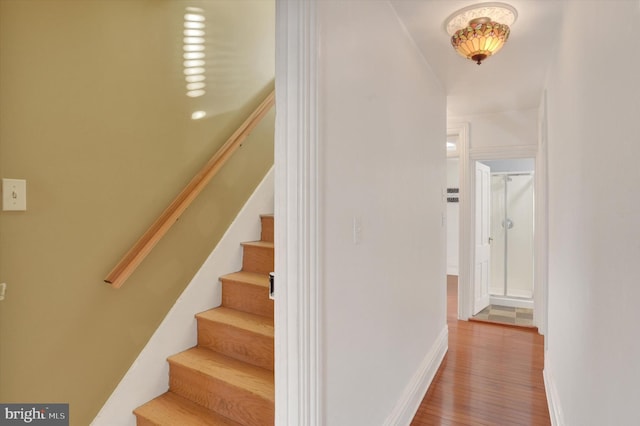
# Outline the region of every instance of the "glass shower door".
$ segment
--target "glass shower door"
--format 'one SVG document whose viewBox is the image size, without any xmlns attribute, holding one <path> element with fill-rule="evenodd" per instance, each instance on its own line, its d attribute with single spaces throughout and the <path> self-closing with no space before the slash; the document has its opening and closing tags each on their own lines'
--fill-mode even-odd
<svg viewBox="0 0 640 426">
<path fill-rule="evenodd" d="M 534 212 L 533 175 L 529 173 L 522 174 L 493 174 L 491 182 L 492 190 L 492 207 L 491 230 L 493 240 L 491 250 L 491 278 L 490 291 L 492 295 L 529 299 L 533 298 L 534 244 Z"/>
</svg>

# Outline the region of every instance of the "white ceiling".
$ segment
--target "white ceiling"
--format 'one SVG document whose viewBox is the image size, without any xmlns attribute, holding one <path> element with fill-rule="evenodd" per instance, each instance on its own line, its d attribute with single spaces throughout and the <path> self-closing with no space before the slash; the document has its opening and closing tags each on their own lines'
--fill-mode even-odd
<svg viewBox="0 0 640 426">
<path fill-rule="evenodd" d="M 448 116 L 463 116 L 511 110 L 534 108 L 538 106 L 543 88 L 547 70 L 561 21 L 561 16 L 564 0 L 504 0 L 516 9 L 519 16 L 512 26 L 509 39 L 501 51 L 493 57 L 489 57 L 480 65 L 457 54 L 450 44 L 450 38 L 444 28 L 444 20 L 455 11 L 469 5 L 485 2 L 481 0 L 391 0 L 392 5 L 431 67 L 446 88 Z"/>
</svg>

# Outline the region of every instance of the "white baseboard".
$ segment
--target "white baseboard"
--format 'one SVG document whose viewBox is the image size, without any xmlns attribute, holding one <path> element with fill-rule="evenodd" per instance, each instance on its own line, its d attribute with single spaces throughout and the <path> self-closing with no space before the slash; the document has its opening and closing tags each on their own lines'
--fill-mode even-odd
<svg viewBox="0 0 640 426">
<path fill-rule="evenodd" d="M 241 242 L 259 239 L 260 225 L 259 215 L 274 212 L 274 173 L 272 168 L 245 204 L 217 245 L 176 302 L 96 417 L 90 425 L 95 426 L 136 426 L 136 420 L 131 411 L 168 390 L 168 369 L 167 357 L 196 345 L 196 326 L 194 314 L 221 305 L 221 283 L 217 280 L 220 276 L 241 269 Z"/>
<path fill-rule="evenodd" d="M 561 407 L 559 398 L 553 377 L 546 367 L 543 371 L 543 376 L 549 411 L 552 426 L 563 426 L 565 425 L 563 412 Z M 548 360 L 545 358 L 545 365 L 547 365 Z"/>
<path fill-rule="evenodd" d="M 458 265 L 447 265 L 447 275 L 459 275 L 459 270 Z"/>
<path fill-rule="evenodd" d="M 415 374 L 405 389 L 402 396 L 389 416 L 383 424 L 386 426 L 409 425 L 413 419 L 446 353 L 448 348 L 448 327 L 445 325 L 432 347 L 426 355 Z"/>
</svg>

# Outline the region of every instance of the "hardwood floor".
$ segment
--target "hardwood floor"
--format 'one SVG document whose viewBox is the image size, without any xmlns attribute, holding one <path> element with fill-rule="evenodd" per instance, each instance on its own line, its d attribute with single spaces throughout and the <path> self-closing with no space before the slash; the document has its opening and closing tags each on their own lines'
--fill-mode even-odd
<svg viewBox="0 0 640 426">
<path fill-rule="evenodd" d="M 457 277 L 448 277 L 448 306 L 449 346 L 448 352 L 412 422 L 412 426 L 433 425 L 462 426 L 493 425 L 550 425 L 550 421 L 542 373 L 544 344 L 543 337 L 535 331 L 485 323 L 457 321 Z"/>
</svg>

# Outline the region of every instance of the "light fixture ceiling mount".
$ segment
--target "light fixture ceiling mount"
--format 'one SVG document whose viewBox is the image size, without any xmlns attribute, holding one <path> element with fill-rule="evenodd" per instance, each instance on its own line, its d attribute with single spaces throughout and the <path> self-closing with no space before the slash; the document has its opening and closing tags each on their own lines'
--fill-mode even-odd
<svg viewBox="0 0 640 426">
<path fill-rule="evenodd" d="M 468 6 L 453 13 L 445 21 L 445 29 L 451 37 L 452 46 L 461 56 L 474 61 L 479 65 L 488 57 L 498 52 L 507 40 L 510 33 L 510 26 L 517 20 L 517 13 L 516 9 L 505 3 L 490 2 L 492 3 L 480 3 Z"/>
</svg>

